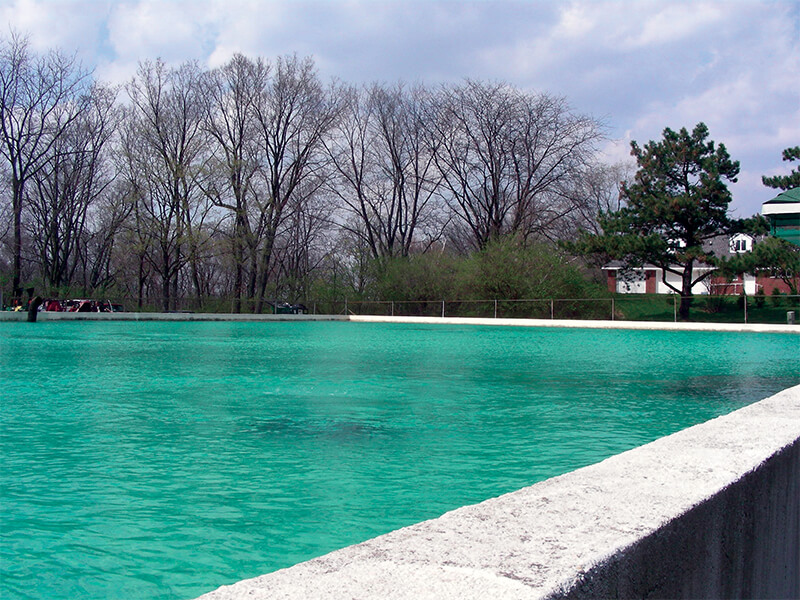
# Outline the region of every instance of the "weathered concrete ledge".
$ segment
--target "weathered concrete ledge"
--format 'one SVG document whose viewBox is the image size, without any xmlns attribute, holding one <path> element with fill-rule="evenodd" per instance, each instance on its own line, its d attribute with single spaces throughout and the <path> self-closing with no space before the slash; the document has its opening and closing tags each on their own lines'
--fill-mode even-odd
<svg viewBox="0 0 800 600">
<path fill-rule="evenodd" d="M 349 321 L 346 315 L 261 314 L 201 313 L 185 312 L 166 313 L 146 312 L 120 312 L 108 313 L 86 312 L 55 312 L 43 311 L 38 313 L 38 321 L 163 321 L 167 322 L 180 321 L 326 321 Z M 5 311 L 0 313 L 0 321 L 17 321 L 21 322 L 27 320 L 27 312 L 15 312 Z"/>
<path fill-rule="evenodd" d="M 350 315 L 349 322 L 380 322 L 476 325 L 542 327 L 571 328 L 654 330 L 705 331 L 760 332 L 773 333 L 800 333 L 800 325 L 690 322 L 636 321 L 535 319 L 497 318 L 439 317 L 404 317 Z"/>
<path fill-rule="evenodd" d="M 201 597 L 205 600 L 338 598 L 441 599 L 756 597 L 800 598 L 800 390 L 800 385 L 730 414 L 690 428 L 598 463 L 485 502 L 452 511 L 436 519 L 420 523 L 279 571 L 222 588 Z"/>
<path fill-rule="evenodd" d="M 88 320 L 124 321 L 327 321 L 443 324 L 536 327 L 652 330 L 753 332 L 800 334 L 800 325 L 688 322 L 585 320 L 563 320 L 507 318 L 427 317 L 350 315 L 231 314 L 227 313 L 153 313 L 147 312 L 89 313 L 50 312 L 44 311 L 38 314 L 38 321 L 65 321 Z M 22 322 L 27 320 L 27 312 L 0 312 L 0 321 L 11 321 Z"/>
</svg>

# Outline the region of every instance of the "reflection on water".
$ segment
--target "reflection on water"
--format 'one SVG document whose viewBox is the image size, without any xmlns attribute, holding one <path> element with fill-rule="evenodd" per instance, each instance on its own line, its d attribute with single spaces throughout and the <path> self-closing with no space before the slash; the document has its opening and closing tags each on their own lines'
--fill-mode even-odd
<svg viewBox="0 0 800 600">
<path fill-rule="evenodd" d="M 800 382 L 799 336 L 688 332 L 615 331 L 331 323 L 82 323 L 3 324 L 0 328 L 0 377 L 3 381 L 0 487 L 0 596 L 4 598 L 187 598 L 242 578 L 273 570 L 423 519 L 560 474 L 729 411 Z"/>
</svg>

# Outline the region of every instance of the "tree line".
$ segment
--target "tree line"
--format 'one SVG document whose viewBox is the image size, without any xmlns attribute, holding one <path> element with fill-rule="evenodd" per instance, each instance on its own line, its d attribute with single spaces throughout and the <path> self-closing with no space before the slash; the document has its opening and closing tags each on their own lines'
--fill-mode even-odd
<svg viewBox="0 0 800 600">
<path fill-rule="evenodd" d="M 7 296 L 33 286 L 43 294 L 100 294 L 133 299 L 139 307 L 157 303 L 164 311 L 225 300 L 229 310 L 262 312 L 271 298 L 296 302 L 313 296 L 379 293 L 392 285 L 375 286 L 381 275 L 398 271 L 396 264 L 425 254 L 467 258 L 509 238 L 523 247 L 557 248 L 556 243 L 598 227 L 597 213 L 619 208 L 620 171 L 597 162 L 597 145 L 603 138 L 602 122 L 574 111 L 562 97 L 525 91 L 501 82 L 471 81 L 434 86 L 398 82 L 361 85 L 321 81 L 311 57 L 285 56 L 272 60 L 236 55 L 219 68 L 207 69 L 191 61 L 172 67 L 159 60 L 142 61 L 134 77 L 122 87 L 104 84 L 63 51 L 35 54 L 24 37 L 13 33 L 0 41 L 0 150 L 3 187 L 0 226 L 0 284 Z"/>
</svg>

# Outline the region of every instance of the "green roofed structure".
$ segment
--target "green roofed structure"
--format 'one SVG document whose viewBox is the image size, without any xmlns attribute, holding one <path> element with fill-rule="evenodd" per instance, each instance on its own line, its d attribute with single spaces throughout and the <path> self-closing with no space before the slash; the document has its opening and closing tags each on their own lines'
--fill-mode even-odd
<svg viewBox="0 0 800 600">
<path fill-rule="evenodd" d="M 770 222 L 772 235 L 782 238 L 800 247 L 800 187 L 785 191 L 762 205 L 762 213 Z"/>
</svg>

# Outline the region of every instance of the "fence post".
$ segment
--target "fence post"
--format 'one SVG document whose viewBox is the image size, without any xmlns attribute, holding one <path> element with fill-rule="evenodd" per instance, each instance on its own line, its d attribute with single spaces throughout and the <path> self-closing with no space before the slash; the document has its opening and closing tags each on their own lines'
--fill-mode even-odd
<svg viewBox="0 0 800 600">
<path fill-rule="evenodd" d="M 494 301 L 494 317 L 496 320 L 497 316 L 497 308 L 498 302 L 496 298 Z"/>
<path fill-rule="evenodd" d="M 442 300 L 442 310 L 441 317 L 444 318 L 445 316 L 445 302 L 446 301 Z"/>
<path fill-rule="evenodd" d="M 612 296 L 611 301 L 611 320 L 614 321 L 615 319 L 615 300 Z"/>
<path fill-rule="evenodd" d="M 742 294 L 744 309 L 744 322 L 746 325 L 748 321 L 747 306 L 747 296 L 745 292 L 744 291 L 744 284 L 743 282 L 742 290 L 743 290 Z"/>
<path fill-rule="evenodd" d="M 673 297 L 674 318 L 674 322 L 677 322 L 677 295 L 676 293 Z"/>
<path fill-rule="evenodd" d="M 348 313 L 348 302 L 347 297 L 345 297 L 344 308 L 344 313 L 347 317 Z"/>
<path fill-rule="evenodd" d="M 391 315 L 393 318 L 394 314 L 394 301 L 391 301 Z"/>
<path fill-rule="evenodd" d="M 551 298 L 550 303 L 550 312 L 551 320 L 554 320 L 554 299 Z"/>
</svg>

